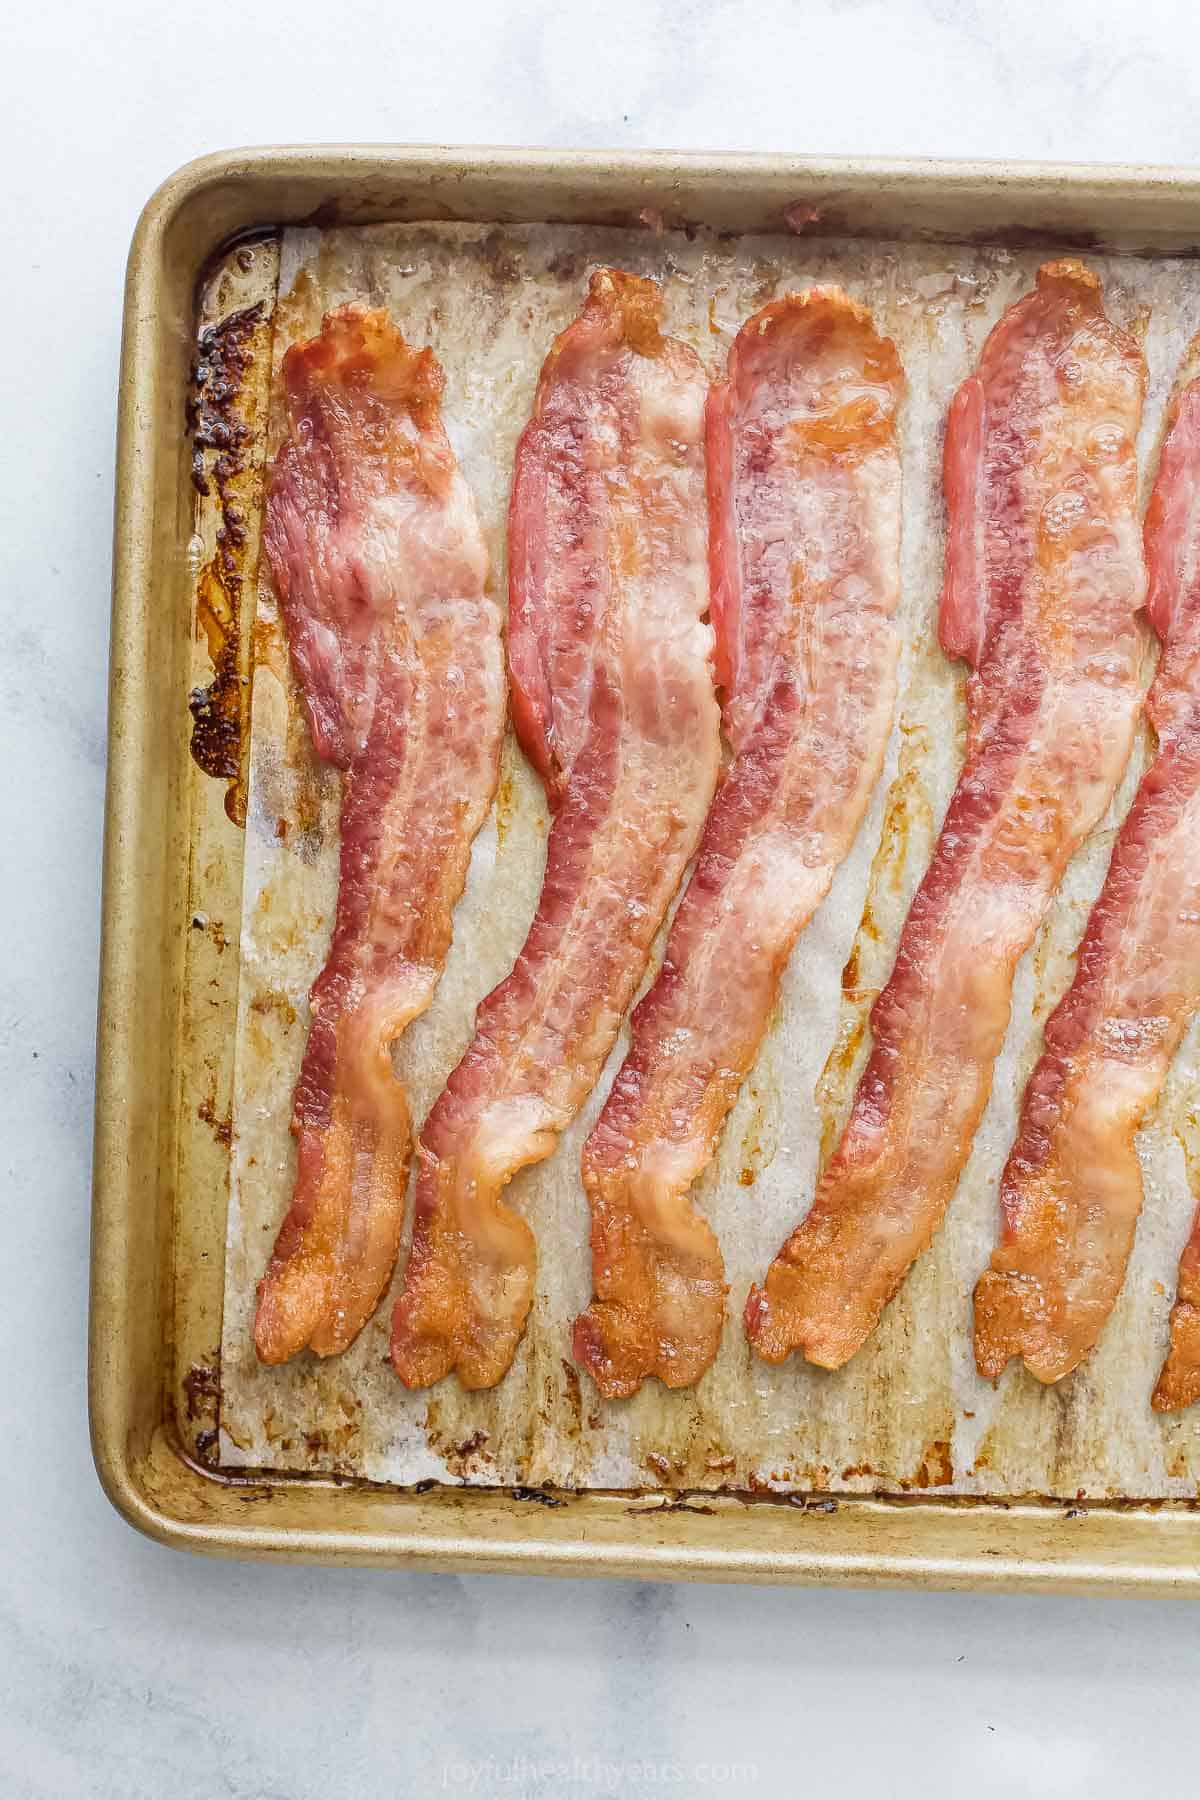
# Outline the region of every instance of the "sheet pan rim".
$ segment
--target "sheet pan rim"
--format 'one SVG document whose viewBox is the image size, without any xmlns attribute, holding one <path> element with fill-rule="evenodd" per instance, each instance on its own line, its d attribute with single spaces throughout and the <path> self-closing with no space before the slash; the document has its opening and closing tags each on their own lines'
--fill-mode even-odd
<svg viewBox="0 0 1200 1800">
<path fill-rule="evenodd" d="M 133 235 L 126 281 L 118 421 L 109 717 L 94 1139 L 88 1389 L 92 1452 L 102 1488 L 122 1518 L 159 1542 L 206 1553 L 446 1569 L 503 1568 L 541 1573 L 1039 1589 L 1157 1594 L 1200 1592 L 1200 1515 L 1186 1503 L 1176 1506 L 1162 1561 L 1139 1559 L 1124 1543 L 1122 1524 L 1166 1509 L 1105 1509 L 1111 1530 L 1103 1545 L 1051 1562 L 1010 1554 L 985 1557 L 916 1552 L 899 1535 L 871 1555 L 802 1548 L 786 1555 L 734 1541 L 708 1546 L 682 1538 L 678 1545 L 654 1547 L 632 1529 L 618 1546 L 555 1543 L 514 1497 L 511 1528 L 478 1542 L 438 1527 L 436 1496 L 379 1495 L 384 1506 L 413 1508 L 410 1530 L 276 1525 L 261 1514 L 244 1523 L 219 1504 L 210 1523 L 203 1516 L 208 1500 L 236 1489 L 185 1460 L 159 1422 L 146 1429 L 146 1369 L 137 1365 L 132 1327 L 137 1285 L 127 1279 L 134 1268 L 145 1291 L 162 1273 L 146 1266 L 144 1200 L 135 1174 L 147 1127 L 137 1105 L 145 1097 L 135 1018 L 121 1000 L 137 970 L 147 899 L 137 886 L 136 840 L 149 745 L 145 719 L 152 675 L 148 646 L 154 580 L 152 532 L 158 443 L 152 415 L 163 369 L 160 319 L 194 285 L 204 258 L 193 243 L 189 266 L 171 242 L 189 211 L 203 210 L 213 229 L 204 256 L 249 227 L 284 222 L 286 210 L 269 217 L 271 190 L 290 177 L 312 187 L 353 177 L 433 186 L 445 179 L 529 179 L 533 209 L 540 183 L 579 180 L 769 184 L 813 196 L 876 186 L 927 196 L 1001 188 L 1032 203 L 1068 187 L 1083 200 L 1090 192 L 1130 206 L 1168 195 L 1200 221 L 1200 173 L 1170 166 L 794 156 L 766 154 L 417 145 L 250 146 L 202 156 L 177 169 L 149 198 Z M 163 1363 L 169 1336 L 169 1304 L 160 1294 L 156 1328 Z M 156 1490 L 146 1471 L 162 1467 L 173 1457 L 177 1476 Z M 276 1480 L 256 1485 L 258 1493 L 276 1495 L 290 1484 Z M 955 1509 L 943 1508 L 948 1541 Z M 861 1504 L 841 1498 L 839 1512 Z"/>
</svg>

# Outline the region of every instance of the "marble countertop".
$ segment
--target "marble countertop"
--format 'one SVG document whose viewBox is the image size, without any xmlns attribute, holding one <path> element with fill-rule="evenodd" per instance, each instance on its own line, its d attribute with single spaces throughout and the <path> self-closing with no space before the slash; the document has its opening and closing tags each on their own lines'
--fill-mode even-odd
<svg viewBox="0 0 1200 1800">
<path fill-rule="evenodd" d="M 449 1793 L 532 1796 L 819 1792 L 919 1795 L 933 1782 L 987 1796 L 1145 1794 L 1194 1772 L 1200 1614 L 1185 1604 L 445 1578 L 226 1565 L 189 1559 L 138 1539 L 107 1506 L 92 1472 L 85 1420 L 85 1313 L 114 408 L 123 260 L 138 209 L 164 174 L 199 152 L 252 141 L 423 140 L 1196 162 L 1200 154 L 1200 45 L 1185 1 L 758 0 L 612 0 L 596 11 L 535 0 L 462 0 L 440 11 L 396 1 L 212 0 L 195 15 L 137 0 L 42 0 L 9 18 L 0 70 L 7 255 L 2 312 L 0 795 L 9 876 L 0 887 L 0 1119 L 7 1188 L 0 1300 L 6 1476 L 0 1487 L 0 1789 L 6 1796 L 269 1800 Z"/>
</svg>

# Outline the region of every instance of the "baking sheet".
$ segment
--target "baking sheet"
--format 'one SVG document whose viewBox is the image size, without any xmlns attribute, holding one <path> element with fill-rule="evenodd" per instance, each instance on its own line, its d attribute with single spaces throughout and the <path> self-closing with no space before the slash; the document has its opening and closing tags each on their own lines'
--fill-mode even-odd
<svg viewBox="0 0 1200 1800">
<path fill-rule="evenodd" d="M 316 329 L 325 308 L 351 298 L 390 306 L 410 338 L 431 341 L 447 369 L 446 425 L 480 503 L 498 585 L 503 583 L 503 523 L 513 448 L 550 338 L 575 315 L 590 265 L 607 260 L 666 280 L 667 328 L 694 344 L 715 374 L 742 319 L 775 293 L 816 280 L 838 280 L 869 303 L 899 344 L 911 387 L 902 422 L 905 484 L 902 613 L 906 639 L 898 719 L 884 776 L 856 846 L 790 963 L 776 1019 L 698 1195 L 723 1244 L 732 1290 L 719 1361 L 692 1393 L 670 1394 L 653 1382 L 629 1403 L 605 1403 L 569 1363 L 569 1324 L 590 1293 L 586 1206 L 578 1173 L 579 1151 L 624 1048 L 622 1039 L 591 1102 L 548 1162 L 517 1177 L 510 1192 L 538 1235 L 541 1273 L 529 1330 L 507 1379 L 491 1394 L 466 1395 L 453 1383 L 407 1395 L 386 1364 L 389 1300 L 344 1358 L 260 1369 L 250 1339 L 253 1292 L 290 1194 L 294 1157 L 286 1120 L 305 1033 L 307 987 L 325 955 L 336 881 L 337 776 L 313 763 L 269 582 L 259 581 L 221 1382 L 221 1461 L 230 1466 L 329 1471 L 406 1484 L 426 1479 L 575 1486 L 671 1486 L 1107 1497 L 1195 1496 L 1200 1482 L 1200 1419 L 1157 1419 L 1147 1401 L 1162 1352 L 1177 1257 L 1191 1214 L 1188 1161 L 1200 1155 L 1198 1033 L 1188 1035 L 1159 1108 L 1140 1138 L 1148 1202 L 1125 1291 L 1096 1358 L 1054 1391 L 1012 1368 L 995 1390 L 972 1373 L 969 1293 L 994 1240 L 996 1186 L 1043 1019 L 1070 978 L 1071 956 L 1145 755 L 1135 755 L 1111 815 L 1074 862 L 1050 919 L 1018 971 L 1013 1018 L 989 1107 L 943 1233 L 890 1308 L 876 1337 L 846 1369 L 832 1375 L 795 1362 L 775 1371 L 749 1358 L 738 1323 L 742 1299 L 810 1198 L 819 1158 L 837 1138 L 865 1052 L 865 1024 L 956 775 L 962 747 L 962 674 L 937 651 L 935 626 L 942 544 L 937 467 L 945 405 L 1002 309 L 1028 286 L 1043 253 L 777 238 L 741 241 L 654 231 L 637 233 L 563 227 L 401 226 L 284 234 L 273 356 Z M 445 977 L 428 1015 L 406 1034 L 395 1061 L 420 1119 L 468 1040 L 475 1003 L 510 967 L 536 902 L 547 822 L 539 787 L 509 740 L 495 813 L 478 840 Z M 1098 257 L 1110 311 L 1144 340 L 1152 384 L 1140 447 L 1143 479 L 1151 468 L 1166 395 L 1183 349 L 1200 322 L 1200 284 L 1195 263 Z"/>
</svg>

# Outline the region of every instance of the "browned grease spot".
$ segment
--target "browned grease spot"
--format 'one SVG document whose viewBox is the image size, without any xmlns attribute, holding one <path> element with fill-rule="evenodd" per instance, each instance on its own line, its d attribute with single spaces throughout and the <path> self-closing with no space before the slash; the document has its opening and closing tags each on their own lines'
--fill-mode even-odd
<svg viewBox="0 0 1200 1800">
<path fill-rule="evenodd" d="M 218 1463 L 220 1388 L 220 1347 L 212 1351 L 208 1363 L 195 1363 L 184 1377 L 182 1383 L 186 1405 L 186 1419 L 189 1425 L 203 1427 L 192 1434 L 193 1451 L 204 1465 L 215 1468 Z"/>
<path fill-rule="evenodd" d="M 868 1022 L 868 1012 L 864 1009 L 858 1017 L 841 1020 L 838 1035 L 817 1084 L 816 1099 L 821 1121 L 819 1155 L 822 1166 L 828 1161 L 841 1135 L 848 1098 L 847 1091 L 851 1075 L 857 1065 Z"/>
<path fill-rule="evenodd" d="M 286 1423 L 273 1407 L 266 1410 L 263 1419 L 263 1429 L 268 1442 L 273 1445 L 281 1442 L 287 1427 Z"/>
<path fill-rule="evenodd" d="M 739 1185 L 752 1186 L 758 1177 L 773 1161 L 778 1149 L 777 1121 L 778 1093 L 771 1061 L 771 1052 L 768 1045 L 760 1056 L 752 1081 L 747 1084 L 747 1091 L 751 1104 L 751 1111 L 744 1130 L 741 1147 L 742 1164 L 738 1177 Z M 777 1001 L 767 1028 L 766 1037 L 777 1031 L 782 1015 L 782 1005 Z"/>
<path fill-rule="evenodd" d="M 912 1486 L 919 1488 L 937 1487 L 950 1485 L 953 1479 L 953 1465 L 949 1440 L 936 1438 L 925 1447 L 921 1463 L 912 1477 Z"/>
<path fill-rule="evenodd" d="M 217 1140 L 227 1148 L 231 1146 L 232 1136 L 232 1122 L 230 1114 L 220 1118 L 216 1113 L 213 1100 L 209 1098 L 200 1103 L 197 1108 L 198 1117 L 211 1127 Z"/>
<path fill-rule="evenodd" d="M 511 825 L 515 802 L 513 783 L 511 773 L 504 767 L 498 783 L 495 806 L 495 818 L 498 849 L 502 848 Z"/>
<path fill-rule="evenodd" d="M 250 1011 L 264 1017 L 274 1012 L 286 1029 L 290 1028 L 296 1021 L 296 1011 L 284 993 L 276 990 L 268 989 L 257 992 L 250 1003 Z"/>
<path fill-rule="evenodd" d="M 1174 1451 L 1167 1465 L 1167 1472 L 1170 1478 L 1183 1480 L 1191 1477 L 1193 1472 L 1189 1465 L 1189 1459 L 1186 1451 L 1182 1446 Z"/>
<path fill-rule="evenodd" d="M 360 1403 L 348 1397 L 327 1397 L 331 1415 L 336 1411 L 340 1418 L 331 1416 L 322 1424 L 303 1434 L 303 1441 L 311 1466 L 326 1468 L 335 1475 L 353 1476 L 356 1462 L 361 1459 Z"/>
<path fill-rule="evenodd" d="M 210 919 L 202 913 L 195 913 L 192 918 L 192 929 L 206 932 L 218 952 L 222 953 L 228 948 L 229 940 L 221 921 Z"/>
<path fill-rule="evenodd" d="M 302 781 L 297 786 L 295 816 L 294 821 L 282 817 L 277 823 L 277 829 L 281 840 L 291 835 L 298 835 L 304 845 L 315 844 L 314 855 L 321 847 L 321 835 L 320 831 L 322 803 L 320 790 L 318 786 Z"/>
<path fill-rule="evenodd" d="M 489 1442 L 489 1432 L 478 1426 L 462 1439 L 443 1429 L 441 1403 L 435 1399 L 427 1403 L 425 1423 L 425 1436 L 430 1449 L 443 1458 L 449 1472 L 459 1480 L 464 1480 L 474 1471 L 480 1462 L 489 1463 L 494 1460 L 486 1448 Z"/>
<path fill-rule="evenodd" d="M 210 1362 L 194 1364 L 184 1377 L 182 1383 L 186 1400 L 186 1413 L 189 1421 L 194 1422 L 205 1416 L 215 1417 L 220 1397 L 220 1349 L 213 1351 Z"/>
<path fill-rule="evenodd" d="M 842 1006 L 835 1041 L 817 1084 L 816 1101 L 821 1122 L 820 1161 L 824 1167 L 841 1136 L 850 1102 L 850 1086 L 856 1075 L 877 990 L 864 982 L 864 968 L 876 968 L 885 933 L 876 911 L 881 894 L 901 892 L 912 842 L 932 837 L 932 812 L 920 773 L 928 750 L 925 731 L 908 725 L 904 730 L 898 771 L 889 790 L 879 843 L 873 860 L 862 918 L 842 973 Z"/>
<path fill-rule="evenodd" d="M 570 1429 L 574 1435 L 579 1435 L 582 1429 L 582 1396 L 579 1372 L 574 1365 L 565 1359 L 560 1359 L 564 1377 L 566 1402 L 570 1413 Z"/>
<path fill-rule="evenodd" d="M 243 682 L 237 667 L 237 592 L 241 585 L 221 574 L 212 562 L 201 573 L 197 600 L 198 613 L 208 639 L 215 679 L 206 687 L 194 688 L 188 700 L 193 722 L 190 752 L 207 775 L 230 782 L 225 809 L 234 823 L 245 825 L 245 799 L 238 787 L 242 744 Z"/>
<path fill-rule="evenodd" d="M 214 554 L 199 574 L 196 595 L 198 625 L 204 632 L 213 671 L 212 683 L 193 690 L 188 703 L 193 719 L 191 753 L 201 770 L 228 783 L 224 808 L 234 824 L 245 825 L 246 771 L 249 714 L 247 684 L 239 669 L 239 636 L 247 536 L 245 505 L 259 496 L 247 493 L 247 459 L 253 436 L 252 405 L 244 391 L 254 359 L 254 342 L 266 319 L 262 302 L 235 312 L 201 332 L 192 371 L 187 420 L 192 442 L 192 481 L 201 497 L 216 492 L 221 512 Z"/>
</svg>

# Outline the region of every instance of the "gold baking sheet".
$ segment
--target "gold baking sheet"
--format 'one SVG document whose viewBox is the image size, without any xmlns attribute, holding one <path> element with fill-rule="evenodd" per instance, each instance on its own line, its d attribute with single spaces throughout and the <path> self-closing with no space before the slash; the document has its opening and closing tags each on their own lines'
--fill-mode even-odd
<svg viewBox="0 0 1200 1800">
<path fill-rule="evenodd" d="M 865 1051 L 865 1022 L 956 775 L 962 744 L 962 674 L 937 650 L 935 629 L 942 551 L 938 465 L 944 408 L 1003 308 L 1027 287 L 1045 251 L 658 230 L 653 209 L 644 227 L 416 224 L 284 233 L 272 359 L 343 299 L 388 305 L 412 340 L 432 342 L 447 371 L 446 424 L 485 517 L 496 583 L 503 584 L 504 512 L 513 450 L 549 340 L 575 313 L 590 265 L 610 260 L 665 282 L 668 328 L 694 344 L 715 375 L 742 319 L 777 291 L 835 279 L 868 302 L 899 344 L 910 382 L 904 417 L 903 669 L 899 713 L 885 774 L 855 849 L 792 959 L 776 1017 L 698 1196 L 721 1238 L 732 1290 L 719 1362 L 692 1393 L 669 1394 L 654 1382 L 630 1403 L 604 1403 L 569 1364 L 569 1324 L 591 1291 L 579 1151 L 624 1046 L 621 1042 L 592 1101 L 549 1161 L 512 1184 L 541 1246 L 538 1299 L 512 1372 L 493 1394 L 467 1395 L 453 1382 L 409 1396 L 386 1367 L 388 1301 L 346 1357 L 261 1370 L 248 1338 L 254 1288 L 289 1196 L 294 1161 L 286 1123 L 305 1030 L 307 988 L 325 953 L 336 878 L 337 776 L 313 763 L 268 579 L 259 579 L 232 1108 L 232 1168 L 221 1345 L 219 1458 L 224 1467 L 333 1473 L 407 1485 L 428 1479 L 570 1487 L 668 1487 L 1138 1498 L 1195 1497 L 1200 1479 L 1200 1419 L 1155 1417 L 1147 1401 L 1161 1355 L 1177 1257 L 1193 1207 L 1187 1168 L 1197 1137 L 1197 1034 L 1189 1035 L 1160 1106 L 1140 1138 L 1148 1202 L 1126 1288 L 1096 1358 L 1055 1391 L 1012 1369 L 995 1390 L 973 1376 L 969 1293 L 994 1238 L 996 1185 L 1043 1019 L 1070 977 L 1071 956 L 1145 753 L 1135 756 L 1111 815 L 1074 862 L 1048 923 L 1018 972 L 1013 1017 L 990 1105 L 945 1229 L 858 1358 L 835 1376 L 793 1362 L 776 1371 L 749 1358 L 739 1326 L 741 1300 L 809 1199 L 819 1158 L 840 1129 Z M 428 1015 L 406 1035 L 395 1060 L 420 1119 L 468 1040 L 474 1005 L 512 963 L 536 901 L 547 821 L 539 787 L 509 739 L 495 813 L 478 840 L 445 977 Z M 1110 312 L 1144 340 L 1152 382 L 1140 447 L 1143 481 L 1152 471 L 1164 402 L 1184 347 L 1200 323 L 1200 280 L 1191 261 L 1089 255 L 1104 278 Z"/>
<path fill-rule="evenodd" d="M 92 1211 L 88 1393 L 92 1446 L 101 1485 L 124 1519 L 162 1543 L 211 1555 L 386 1567 L 654 1578 L 1176 1595 L 1200 1593 L 1200 1501 L 957 1499 L 919 1490 L 900 1498 L 685 1493 L 663 1477 L 663 1492 L 569 1491 L 421 1482 L 405 1489 L 328 1474 L 220 1467 L 217 1424 L 245 832 L 226 813 L 226 790 L 189 756 L 188 690 L 212 679 L 199 587 L 222 521 L 212 499 L 196 501 L 186 409 L 197 322 L 273 296 L 283 228 L 438 221 L 523 228 L 540 221 L 629 230 L 658 213 L 669 228 L 760 235 L 817 212 L 824 233 L 869 241 L 1074 250 L 1131 255 L 1131 284 L 1169 258 L 1200 257 L 1200 183 L 1192 169 L 808 158 L 776 155 L 341 145 L 222 151 L 181 168 L 148 200 L 129 251 L 119 395 L 107 788 Z M 248 419 L 270 366 L 270 344 L 256 352 L 234 411 Z M 239 637 L 238 674 L 252 647 Z"/>
</svg>

